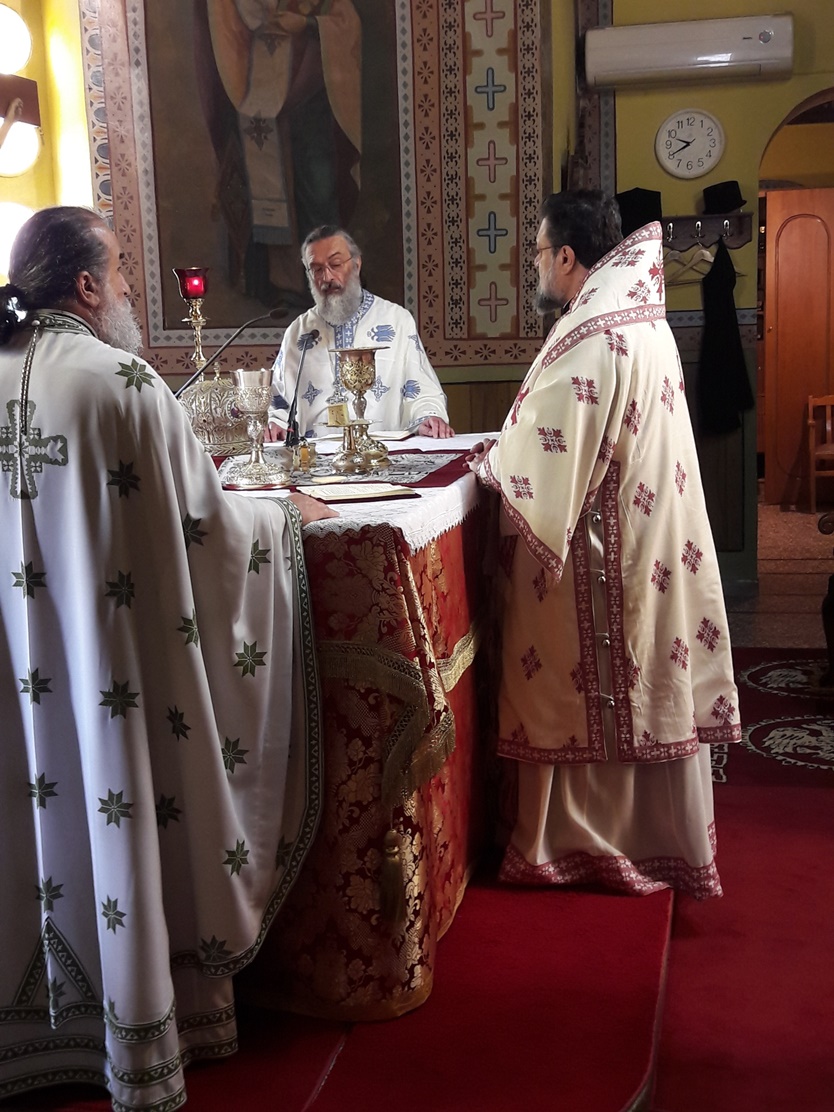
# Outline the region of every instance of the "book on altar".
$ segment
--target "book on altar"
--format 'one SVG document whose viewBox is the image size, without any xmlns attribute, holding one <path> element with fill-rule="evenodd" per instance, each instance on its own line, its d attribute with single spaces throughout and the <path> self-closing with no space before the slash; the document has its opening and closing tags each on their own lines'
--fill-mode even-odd
<svg viewBox="0 0 834 1112">
<path fill-rule="evenodd" d="M 316 485 L 305 486 L 303 492 L 327 502 L 378 500 L 376 499 L 411 497 L 419 497 L 419 492 L 409 487 L 385 482 L 335 482 L 331 480 L 324 483 L 316 483 Z"/>
<path fill-rule="evenodd" d="M 378 430 L 372 427 L 371 432 L 372 437 L 378 440 L 393 441 L 398 441 L 406 439 L 414 435 L 413 430 L 406 429 L 402 430 Z"/>
</svg>

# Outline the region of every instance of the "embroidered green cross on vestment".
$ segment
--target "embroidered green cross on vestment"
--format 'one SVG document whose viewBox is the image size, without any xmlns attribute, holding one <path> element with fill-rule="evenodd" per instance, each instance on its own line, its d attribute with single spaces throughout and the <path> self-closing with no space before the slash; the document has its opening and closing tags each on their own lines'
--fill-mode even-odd
<svg viewBox="0 0 834 1112">
<path fill-rule="evenodd" d="M 0 427 L 0 464 L 3 472 L 11 474 L 11 496 L 18 499 L 34 499 L 39 495 L 34 476 L 42 473 L 44 465 L 66 466 L 68 461 L 66 437 L 61 434 L 43 437 L 39 428 L 32 427 L 36 407 L 34 402 L 27 402 L 25 423 L 21 419 L 21 403 L 17 399 L 7 403 L 8 425 Z"/>
</svg>

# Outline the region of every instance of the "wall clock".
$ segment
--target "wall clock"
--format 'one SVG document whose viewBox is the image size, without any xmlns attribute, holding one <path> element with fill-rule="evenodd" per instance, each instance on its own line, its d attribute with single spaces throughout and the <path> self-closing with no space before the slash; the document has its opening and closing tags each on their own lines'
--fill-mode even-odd
<svg viewBox="0 0 834 1112">
<path fill-rule="evenodd" d="M 655 139 L 655 154 L 662 168 L 671 175 L 681 178 L 695 178 L 707 173 L 717 165 L 723 154 L 725 142 L 723 130 L 719 122 L 713 115 L 698 109 L 682 109 L 669 116 L 658 128 Z"/>
</svg>

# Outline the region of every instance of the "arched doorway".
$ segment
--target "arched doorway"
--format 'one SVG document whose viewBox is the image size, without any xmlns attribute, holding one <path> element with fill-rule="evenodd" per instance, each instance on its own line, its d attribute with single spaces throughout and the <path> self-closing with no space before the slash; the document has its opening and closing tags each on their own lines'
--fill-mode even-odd
<svg viewBox="0 0 834 1112">
<path fill-rule="evenodd" d="M 757 444 L 763 481 L 765 502 L 808 509 L 809 497 L 805 415 L 808 395 L 834 393 L 834 89 L 828 89 L 800 103 L 784 120 L 765 149 L 760 168 L 758 331 L 759 421 Z M 829 497 L 834 501 L 834 477 Z"/>
</svg>

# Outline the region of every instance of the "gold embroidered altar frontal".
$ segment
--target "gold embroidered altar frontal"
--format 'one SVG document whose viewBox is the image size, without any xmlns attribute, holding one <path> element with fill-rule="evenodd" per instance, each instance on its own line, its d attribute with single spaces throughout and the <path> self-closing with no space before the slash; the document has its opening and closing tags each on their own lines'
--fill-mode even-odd
<svg viewBox="0 0 834 1112">
<path fill-rule="evenodd" d="M 483 838 L 482 755 L 486 749 L 477 691 L 478 618 L 484 609 L 481 569 L 486 535 L 487 503 L 483 497 L 462 523 L 412 553 L 399 530 L 389 525 L 368 525 L 353 531 L 306 537 L 305 550 L 312 588 L 325 709 L 324 736 L 325 795 L 321 827 L 296 885 L 254 964 L 238 982 L 245 997 L 259 1004 L 324 1017 L 358 1020 L 388 1019 L 420 1005 L 430 993 L 437 941 L 452 921 Z"/>
</svg>

